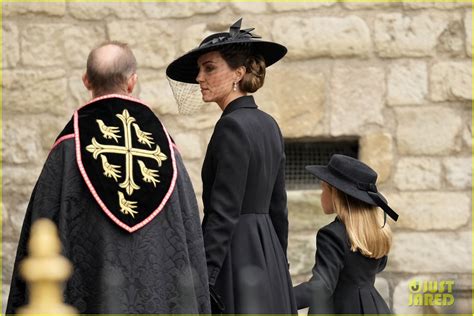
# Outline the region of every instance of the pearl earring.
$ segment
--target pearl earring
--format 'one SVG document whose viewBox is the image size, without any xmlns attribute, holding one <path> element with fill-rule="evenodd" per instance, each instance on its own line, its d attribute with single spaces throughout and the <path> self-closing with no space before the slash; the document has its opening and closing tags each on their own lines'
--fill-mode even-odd
<svg viewBox="0 0 474 316">
<path fill-rule="evenodd" d="M 237 91 L 237 82 L 233 82 L 233 91 Z"/>
</svg>

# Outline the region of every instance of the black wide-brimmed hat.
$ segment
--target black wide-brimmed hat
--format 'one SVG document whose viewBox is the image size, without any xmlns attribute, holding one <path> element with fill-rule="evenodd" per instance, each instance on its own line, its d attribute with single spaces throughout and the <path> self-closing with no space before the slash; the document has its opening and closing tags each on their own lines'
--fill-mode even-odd
<svg viewBox="0 0 474 316">
<path fill-rule="evenodd" d="M 327 166 L 323 165 L 310 165 L 305 168 L 313 175 L 352 197 L 374 206 L 378 206 L 383 209 L 385 213 L 395 221 L 398 219 L 398 215 L 394 210 L 389 207 L 385 198 L 376 188 L 377 173 L 367 165 L 356 159 L 345 155 L 335 154 L 331 158 Z"/>
<path fill-rule="evenodd" d="M 254 53 L 260 55 L 264 58 L 267 67 L 273 64 L 282 58 L 287 52 L 287 47 L 277 43 L 259 40 L 260 37 L 251 33 L 255 28 L 245 29 L 241 30 L 242 17 L 230 27 L 229 32 L 224 32 L 213 34 L 205 38 L 198 47 L 190 51 L 173 61 L 166 69 L 166 75 L 171 79 L 179 82 L 192 83 L 196 84 L 196 78 L 198 75 L 197 61 L 200 56 L 208 52 L 214 51 L 225 45 L 239 44 L 244 45 L 249 45 Z"/>
</svg>

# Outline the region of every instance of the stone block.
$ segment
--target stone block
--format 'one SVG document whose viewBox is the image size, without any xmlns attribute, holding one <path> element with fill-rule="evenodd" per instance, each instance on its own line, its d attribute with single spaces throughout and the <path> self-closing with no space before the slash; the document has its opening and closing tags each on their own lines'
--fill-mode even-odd
<svg viewBox="0 0 474 316">
<path fill-rule="evenodd" d="M 273 22 L 273 39 L 277 42 L 281 43 L 288 48 L 287 59 L 294 60 L 322 57 L 367 57 L 371 48 L 370 32 L 366 22 L 359 17 L 353 15 L 344 17 L 316 17 L 304 18 L 293 16 L 278 18 Z"/>
<path fill-rule="evenodd" d="M 161 68 L 167 66 L 176 56 L 176 43 L 177 39 L 175 31 L 177 26 L 167 22 L 155 21 L 141 21 L 137 22 L 119 21 L 121 22 L 116 21 L 107 23 L 107 31 L 110 38 L 128 43 L 133 51 L 138 62 L 138 67 L 153 68 Z"/>
<path fill-rule="evenodd" d="M 67 84 L 66 75 L 64 70 L 5 70 L 3 73 L 3 110 L 8 113 L 31 114 L 49 113 L 63 116 L 66 112 L 65 102 L 67 90 Z"/>
<path fill-rule="evenodd" d="M 142 19 L 144 14 L 142 7 L 140 3 L 134 2 L 127 3 L 125 2 L 113 3 L 87 2 L 81 3 L 76 2 L 68 4 L 68 10 L 71 16 L 80 20 L 102 20 L 108 17 L 112 17 L 120 19 Z"/>
<path fill-rule="evenodd" d="M 307 11 L 317 9 L 322 9 L 334 6 L 338 1 L 326 1 L 324 2 L 269 2 L 268 5 L 273 11 L 277 12 L 300 11 Z"/>
<path fill-rule="evenodd" d="M 7 305 L 10 288 L 10 284 L 5 282 L 2 282 L 2 314 L 5 314 Z"/>
<path fill-rule="evenodd" d="M 440 14 L 423 14 L 412 16 L 403 15 L 400 13 L 387 13 L 377 15 L 374 24 L 374 34 L 375 46 L 377 54 L 382 57 L 404 57 L 402 56 L 417 57 L 434 56 L 439 35 L 443 32 L 447 25 L 448 21 L 444 15 Z"/>
<path fill-rule="evenodd" d="M 52 66 L 64 66 L 69 65 L 73 67 L 80 67 L 85 68 L 87 57 L 91 49 L 107 38 L 102 27 L 91 25 L 86 27 L 60 23 L 58 24 L 28 24 L 22 34 L 21 40 L 22 52 L 21 58 L 23 63 L 28 66 L 39 66 L 43 67 Z"/>
<path fill-rule="evenodd" d="M 457 57 L 465 57 L 465 46 L 464 41 L 465 33 L 462 19 L 449 22 L 445 30 L 440 35 L 438 40 L 437 51 L 441 53 L 445 53 L 452 58 Z"/>
<path fill-rule="evenodd" d="M 3 9 L 3 17 L 15 17 L 25 15 L 44 15 L 52 17 L 60 17 L 65 15 L 66 9 L 66 1 L 62 0 L 63 1 L 59 0 L 54 2 L 15 2 L 8 2 L 2 3 Z"/>
<path fill-rule="evenodd" d="M 306 190 L 302 191 L 298 190 L 289 190 L 287 193 L 289 228 L 291 232 L 297 233 L 303 231 L 317 232 L 317 230 L 331 221 L 329 217 L 325 215 L 322 209 L 320 201 L 321 190 Z"/>
<path fill-rule="evenodd" d="M 266 74 L 265 84 L 261 89 L 256 92 L 255 97 L 257 104 L 265 111 L 274 117 L 277 121 L 281 129 L 284 136 L 289 138 L 315 136 L 327 133 L 327 124 L 324 120 L 325 116 L 325 101 L 326 97 L 325 86 L 326 84 L 324 75 L 319 71 L 317 66 L 305 63 L 299 64 L 294 63 L 286 64 L 281 63 L 271 67 Z"/>
<path fill-rule="evenodd" d="M 315 261 L 316 245 L 316 230 L 313 234 L 313 232 L 304 234 L 290 234 L 288 242 L 288 258 L 290 265 L 290 273 L 292 276 L 305 275 L 311 275 L 311 270 L 314 265 Z"/>
<path fill-rule="evenodd" d="M 178 115 L 178 107 L 169 83 L 164 72 L 152 71 L 139 71 L 139 77 L 138 81 L 139 87 L 139 97 L 152 108 L 156 112 L 158 116 L 170 114 L 173 115 Z"/>
<path fill-rule="evenodd" d="M 2 26 L 3 36 L 3 67 L 8 68 L 15 67 L 18 63 L 20 59 L 20 51 L 19 32 L 18 28 L 16 24 L 4 21 Z"/>
<path fill-rule="evenodd" d="M 411 157 L 407 158 L 400 158 L 398 162 L 394 179 L 395 185 L 398 189 L 407 191 L 420 190 L 431 190 L 429 189 L 438 190 L 441 186 L 441 163 L 438 159 L 430 158 L 414 158 Z"/>
<path fill-rule="evenodd" d="M 465 148 L 466 146 L 471 152 L 472 144 L 472 129 L 471 120 L 469 120 L 469 122 L 465 124 L 464 128 L 463 126 L 462 137 Z"/>
<path fill-rule="evenodd" d="M 186 169 L 193 185 L 194 190 L 197 198 L 198 205 L 200 210 L 203 210 L 202 199 L 202 186 L 201 173 L 203 158 L 205 157 L 202 157 L 202 158 L 198 160 L 194 159 L 193 160 L 183 159 Z M 178 147 L 178 152 L 179 150 L 181 154 L 181 147 Z"/>
<path fill-rule="evenodd" d="M 372 167 L 378 174 L 377 183 L 383 183 L 390 177 L 393 166 L 393 142 L 392 137 L 389 133 L 383 132 L 369 133 L 361 137 L 359 143 L 359 156 L 362 161 Z"/>
<path fill-rule="evenodd" d="M 72 116 L 72 114 L 75 110 L 83 105 L 92 99 L 91 92 L 86 89 L 82 81 L 82 77 L 85 72 L 85 67 L 81 70 L 76 70 L 68 72 L 67 85 L 67 89 L 68 91 L 66 99 L 66 106 L 67 110 L 66 112 Z M 139 83 L 141 78 L 139 75 Z"/>
<path fill-rule="evenodd" d="M 386 91 L 384 69 L 377 67 L 343 67 L 341 66 L 334 69 L 331 81 L 331 93 L 332 107 L 330 119 L 330 132 L 332 136 L 349 135 L 358 135 L 365 134 L 367 125 L 371 124 L 384 125 L 384 120 L 383 113 L 385 92 Z"/>
<path fill-rule="evenodd" d="M 426 273 L 471 273 L 472 269 L 472 261 L 471 230 L 467 231 L 459 230 L 455 232 L 397 232 L 394 236 L 394 241 L 386 271 L 417 274 Z M 443 218 L 446 219 L 447 215 Z"/>
<path fill-rule="evenodd" d="M 390 8 L 396 7 L 400 7 L 400 3 L 392 2 L 372 2 L 366 1 L 368 2 L 342 2 L 341 5 L 345 8 L 351 10 L 386 10 Z"/>
<path fill-rule="evenodd" d="M 388 78 L 387 77 L 388 85 L 388 90 L 387 103 L 390 105 L 407 105 L 422 104 L 428 92 L 427 67 L 425 62 L 419 61 L 410 61 L 406 62 L 399 62 L 394 64 L 389 67 Z"/>
<path fill-rule="evenodd" d="M 445 10 L 451 10 L 460 8 L 465 7 L 470 7 L 471 3 L 468 1 L 451 0 L 448 2 L 443 2 L 445 1 L 439 2 L 435 1 L 425 2 L 404 2 L 403 4 L 403 8 L 411 10 L 416 9 L 422 10 L 425 9 L 433 8 Z"/>
<path fill-rule="evenodd" d="M 472 57 L 472 11 L 468 10 L 465 15 L 464 22 L 465 31 L 465 35 L 466 51 L 469 57 Z"/>
<path fill-rule="evenodd" d="M 470 218 L 471 202 L 469 194 L 462 192 L 442 192 L 431 191 L 427 192 L 403 192 L 395 194 L 387 194 L 387 198 L 391 206 L 400 216 L 398 222 L 391 227 L 399 229 L 410 229 L 422 231 L 426 231 L 435 229 L 442 230 L 456 230 L 468 224 Z"/>
<path fill-rule="evenodd" d="M 2 273 L 3 281 L 2 283 L 10 285 L 13 272 L 14 261 L 16 256 L 17 247 L 17 243 L 13 242 L 3 241 L 2 244 L 2 252 L 1 256 L 2 260 Z"/>
<path fill-rule="evenodd" d="M 26 165 L 18 165 L 4 164 L 2 172 L 3 180 L 3 187 L 7 188 L 16 187 L 28 187 L 32 190 L 35 183 L 37 179 L 40 174 L 43 167 L 42 163 L 25 166 Z M 9 198 L 8 196 L 5 196 L 5 200 Z"/>
<path fill-rule="evenodd" d="M 222 110 L 214 103 L 204 103 L 202 109 L 193 114 L 186 115 L 172 116 L 167 116 L 166 119 L 171 123 L 166 125 L 170 130 L 177 131 L 181 130 L 185 131 L 191 128 L 191 127 L 197 130 L 213 130 L 216 123 L 219 119 L 222 114 Z"/>
<path fill-rule="evenodd" d="M 19 115 L 4 121 L 3 154 L 3 163 L 26 164 L 31 164 L 43 158 L 45 153 L 43 151 L 41 142 L 39 122 L 32 120 L 31 116 L 19 116 Z"/>
<path fill-rule="evenodd" d="M 195 131 L 189 130 L 191 131 L 180 133 L 175 133 L 173 137 L 174 140 L 179 149 L 180 152 L 183 158 L 189 160 L 193 159 L 197 159 L 203 157 L 205 153 L 203 149 L 202 142 L 201 138 L 197 135 Z"/>
<path fill-rule="evenodd" d="M 431 67 L 430 78 L 430 89 L 431 93 L 430 96 L 433 101 L 444 101 L 467 100 L 472 100 L 472 71 L 471 62 L 440 62 L 435 64 Z"/>
<path fill-rule="evenodd" d="M 146 16 L 153 19 L 161 19 L 176 18 L 191 17 L 196 15 L 205 14 L 213 14 L 218 12 L 228 4 L 222 3 L 194 3 L 190 2 L 172 3 L 163 2 L 153 3 L 145 3 L 145 2 L 141 4 Z"/>
<path fill-rule="evenodd" d="M 457 189 L 467 189 L 472 187 L 472 157 L 451 157 L 443 160 L 443 166 L 445 171 L 446 181 L 450 187 Z"/>
<path fill-rule="evenodd" d="M 92 49 L 106 40 L 106 36 L 105 29 L 101 26 L 91 24 L 87 27 L 81 26 L 77 26 L 71 25 L 64 29 L 62 36 L 62 42 L 57 44 L 62 47 L 65 53 L 66 60 L 71 67 L 86 69 L 87 58 Z"/>
<path fill-rule="evenodd" d="M 267 4 L 264 2 L 231 2 L 230 5 L 233 10 L 236 14 L 245 14 L 252 13 L 256 14 L 261 13 L 265 13 L 267 10 Z"/>
<path fill-rule="evenodd" d="M 200 23 L 198 24 L 194 24 L 184 29 L 180 41 L 179 50 L 179 56 L 197 47 L 201 43 L 203 39 L 215 32 L 213 32 L 208 29 L 208 25 L 204 23 Z"/>
<path fill-rule="evenodd" d="M 462 127 L 462 122 L 461 118 L 457 112 L 449 108 L 436 106 L 432 107 L 407 109 L 396 109 L 396 117 L 398 122 L 397 133 L 397 139 L 399 154 L 424 155 L 439 155 L 448 154 L 456 150 L 460 147 L 457 137 Z"/>
</svg>

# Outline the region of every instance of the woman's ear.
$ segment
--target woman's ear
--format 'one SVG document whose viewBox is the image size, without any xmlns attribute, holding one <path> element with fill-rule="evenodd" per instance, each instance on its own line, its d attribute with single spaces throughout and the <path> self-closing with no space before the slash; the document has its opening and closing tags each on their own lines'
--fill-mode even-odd
<svg viewBox="0 0 474 316">
<path fill-rule="evenodd" d="M 237 81 L 241 81 L 246 72 L 246 68 L 245 66 L 242 66 L 238 67 L 235 71 L 237 78 L 236 82 Z"/>
</svg>

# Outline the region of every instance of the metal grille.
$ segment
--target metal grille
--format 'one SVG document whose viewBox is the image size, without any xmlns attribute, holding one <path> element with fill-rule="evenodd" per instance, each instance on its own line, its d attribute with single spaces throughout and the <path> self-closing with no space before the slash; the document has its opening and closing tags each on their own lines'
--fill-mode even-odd
<svg viewBox="0 0 474 316">
<path fill-rule="evenodd" d="M 305 165 L 324 165 L 328 163 L 330 158 L 333 154 L 342 154 L 357 158 L 359 148 L 357 140 L 351 141 L 303 141 L 285 140 L 285 144 L 286 162 L 285 171 L 286 189 L 291 190 L 319 189 L 319 182 L 315 177 L 305 170 Z"/>
</svg>

